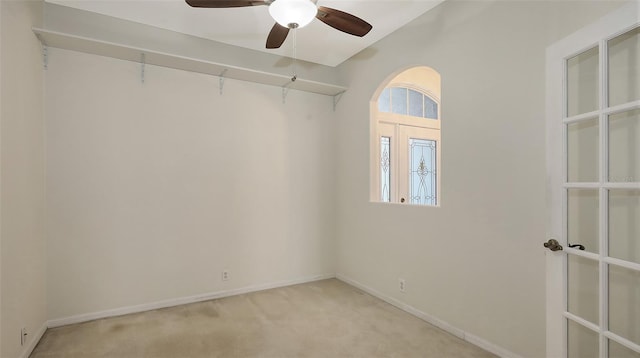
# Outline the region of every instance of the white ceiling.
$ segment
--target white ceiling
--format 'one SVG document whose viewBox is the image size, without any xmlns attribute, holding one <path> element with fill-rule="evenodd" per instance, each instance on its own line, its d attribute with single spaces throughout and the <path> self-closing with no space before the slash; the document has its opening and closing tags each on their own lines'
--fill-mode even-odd
<svg viewBox="0 0 640 358">
<path fill-rule="evenodd" d="M 265 45 L 266 38 L 274 22 L 265 6 L 259 6 L 225 9 L 190 8 L 183 0 L 45 0 L 48 2 L 107 15 L 237 46 L 289 57 L 293 57 L 293 32 L 291 32 L 282 47 L 276 50 L 266 50 Z M 329 66 L 336 66 L 445 0 L 318 0 L 318 5 L 345 11 L 361 18 L 373 25 L 373 30 L 363 38 L 352 36 L 333 29 L 316 19 L 307 27 L 297 30 L 296 52 L 299 59 Z"/>
</svg>

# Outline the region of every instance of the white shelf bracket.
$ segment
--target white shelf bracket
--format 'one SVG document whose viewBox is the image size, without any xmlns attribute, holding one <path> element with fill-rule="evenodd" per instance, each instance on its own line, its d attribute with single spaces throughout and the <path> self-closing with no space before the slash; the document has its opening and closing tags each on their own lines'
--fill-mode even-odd
<svg viewBox="0 0 640 358">
<path fill-rule="evenodd" d="M 337 105 L 341 99 L 343 95 L 346 91 L 342 91 L 333 96 L 333 110 L 335 113 Z"/>
<path fill-rule="evenodd" d="M 145 82 L 145 71 L 146 57 L 144 53 L 141 53 L 141 61 L 140 59 L 141 67 L 141 83 L 144 84 Z"/>
<path fill-rule="evenodd" d="M 44 44 L 42 48 L 43 62 L 43 66 L 46 71 L 48 68 L 48 47 L 45 45 Z"/>
<path fill-rule="evenodd" d="M 229 69 L 225 69 L 220 73 L 219 78 L 219 91 L 221 96 L 223 93 L 224 84 L 225 80 L 225 75 L 228 70 Z"/>
</svg>

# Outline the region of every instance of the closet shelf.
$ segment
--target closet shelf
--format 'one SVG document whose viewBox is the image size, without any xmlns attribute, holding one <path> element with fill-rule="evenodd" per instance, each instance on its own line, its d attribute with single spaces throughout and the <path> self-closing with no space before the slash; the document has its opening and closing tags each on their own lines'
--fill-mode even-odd
<svg viewBox="0 0 640 358">
<path fill-rule="evenodd" d="M 335 96 L 344 92 L 348 89 L 342 86 L 297 78 L 296 82 L 292 82 L 289 76 L 262 71 L 209 61 L 203 59 L 193 58 L 141 48 L 60 32 L 39 28 L 32 28 L 34 32 L 44 46 L 65 49 L 136 62 L 143 62 L 149 65 L 154 65 L 223 77 L 227 78 L 252 82 L 331 96 Z"/>
</svg>

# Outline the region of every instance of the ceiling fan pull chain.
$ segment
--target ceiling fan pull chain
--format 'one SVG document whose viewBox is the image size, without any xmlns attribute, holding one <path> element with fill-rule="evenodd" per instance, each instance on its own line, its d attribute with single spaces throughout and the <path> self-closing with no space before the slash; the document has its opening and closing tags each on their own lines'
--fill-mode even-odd
<svg viewBox="0 0 640 358">
<path fill-rule="evenodd" d="M 297 27 L 293 27 L 293 61 L 292 65 L 293 75 L 291 79 L 292 82 L 295 82 L 297 78 L 297 71 L 296 67 L 297 63 Z"/>
</svg>

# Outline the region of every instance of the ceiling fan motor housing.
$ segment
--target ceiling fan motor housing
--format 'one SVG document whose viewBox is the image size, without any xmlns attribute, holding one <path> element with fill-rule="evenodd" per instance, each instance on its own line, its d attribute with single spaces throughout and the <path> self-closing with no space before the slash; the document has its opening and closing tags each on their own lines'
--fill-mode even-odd
<svg viewBox="0 0 640 358">
<path fill-rule="evenodd" d="M 269 13 L 277 23 L 284 27 L 291 28 L 301 28 L 309 24 L 316 16 L 318 11 L 316 5 L 310 0 L 274 0 L 269 6 Z"/>
</svg>

